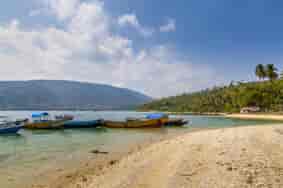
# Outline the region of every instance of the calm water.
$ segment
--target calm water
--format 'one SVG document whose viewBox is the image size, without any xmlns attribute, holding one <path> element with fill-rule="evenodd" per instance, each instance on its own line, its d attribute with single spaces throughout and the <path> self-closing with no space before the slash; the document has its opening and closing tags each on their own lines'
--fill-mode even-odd
<svg viewBox="0 0 283 188">
<path fill-rule="evenodd" d="M 84 130 L 80 129 L 76 130 L 67 130 L 45 131 L 41 130 L 37 131 L 21 130 L 17 136 L 0 136 L 0 187 L 16 187 L 17 183 L 35 175 L 41 171 L 38 169 L 50 168 L 78 159 L 84 153 L 97 148 L 109 151 L 123 151 L 131 144 L 139 143 L 154 136 L 159 137 L 173 133 L 190 131 L 197 128 L 208 128 L 227 127 L 273 123 L 266 121 L 248 121 L 227 119 L 220 117 L 188 116 L 179 116 L 191 121 L 191 125 L 188 125 L 183 128 L 166 128 L 150 130 L 114 130 L 101 128 Z M 74 115 L 76 119 L 88 120 L 100 118 L 115 120 L 122 120 L 128 117 L 143 117 L 145 113 L 129 112 L 93 112 L 51 112 L 51 114 L 63 114 L 65 113 Z M 25 118 L 30 116 L 31 112 L 24 111 L 16 112 L 6 112 L 0 112 L 0 115 L 7 115 L 13 119 L 18 118 Z"/>
</svg>

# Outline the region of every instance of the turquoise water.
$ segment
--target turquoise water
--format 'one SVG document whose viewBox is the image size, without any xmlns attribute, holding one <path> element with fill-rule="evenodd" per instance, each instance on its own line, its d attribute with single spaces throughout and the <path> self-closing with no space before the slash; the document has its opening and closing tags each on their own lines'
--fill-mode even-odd
<svg viewBox="0 0 283 188">
<path fill-rule="evenodd" d="M 126 149 L 129 145 L 142 142 L 153 137 L 160 137 L 167 135 L 190 131 L 196 129 L 239 126 L 261 124 L 268 124 L 273 123 L 268 121 L 257 121 L 235 120 L 218 117 L 192 116 L 178 116 L 190 121 L 191 123 L 183 128 L 167 128 L 143 130 L 116 130 L 101 128 L 94 129 L 60 130 L 55 130 L 51 131 L 43 130 L 32 131 L 28 130 L 21 130 L 17 136 L 0 136 L 0 187 L 17 187 L 21 181 L 27 180 L 46 169 L 56 166 L 60 166 L 78 159 L 83 155 L 93 149 L 100 149 L 115 152 L 121 152 Z M 52 114 L 71 114 L 75 116 L 75 119 L 88 120 L 100 118 L 115 120 L 122 120 L 128 117 L 143 117 L 146 113 L 128 112 L 123 111 L 115 112 L 96 112 L 92 111 L 84 112 L 79 111 L 77 112 L 49 112 Z M 0 115 L 7 115 L 12 119 L 29 117 L 31 112 L 26 111 L 8 112 L 0 112 Z"/>
</svg>

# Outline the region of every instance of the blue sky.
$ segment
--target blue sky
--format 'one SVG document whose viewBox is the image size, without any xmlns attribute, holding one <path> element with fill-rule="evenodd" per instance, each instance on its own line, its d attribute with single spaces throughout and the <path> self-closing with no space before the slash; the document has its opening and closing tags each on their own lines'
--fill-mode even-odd
<svg viewBox="0 0 283 188">
<path fill-rule="evenodd" d="M 18 0 L 3 1 L 0 8 L 0 60 L 3 64 L 0 71 L 0 80 L 59 79 L 74 80 L 103 83 L 137 90 L 155 97 L 162 97 L 202 89 L 216 85 L 228 83 L 232 80 L 255 80 L 253 73 L 255 65 L 259 63 L 274 63 L 279 69 L 283 69 L 282 57 L 283 43 L 283 10 L 283 2 L 278 0 L 269 1 L 265 0 L 180 0 L 176 1 L 162 0 L 121 0 L 117 1 L 106 0 L 32 0 L 20 4 Z M 14 75 L 15 70 L 18 74 Z"/>
</svg>

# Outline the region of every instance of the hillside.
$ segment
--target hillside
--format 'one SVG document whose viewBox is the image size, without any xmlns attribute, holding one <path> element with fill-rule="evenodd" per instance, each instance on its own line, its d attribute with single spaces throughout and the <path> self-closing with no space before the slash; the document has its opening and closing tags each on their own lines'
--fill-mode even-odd
<svg viewBox="0 0 283 188">
<path fill-rule="evenodd" d="M 41 109 L 47 110 L 48 109 L 60 110 L 69 109 L 92 110 L 115 109 L 124 109 L 138 105 L 140 105 L 151 100 L 151 98 L 137 92 L 126 89 L 119 88 L 106 85 L 76 82 L 55 80 L 36 80 L 32 81 L 6 81 L 0 82 L 0 110 L 6 110 Z"/>
<path fill-rule="evenodd" d="M 162 99 L 151 102 L 140 107 L 141 110 L 159 110 L 163 111 L 186 112 L 239 112 L 242 107 L 251 106 L 256 106 L 260 107 L 262 111 L 269 112 L 274 112 L 283 111 L 283 80 L 275 80 L 273 81 L 254 82 L 248 83 L 244 83 L 230 84 L 229 86 L 221 87 L 216 87 L 212 89 L 209 89 L 198 92 L 172 97 Z"/>
</svg>

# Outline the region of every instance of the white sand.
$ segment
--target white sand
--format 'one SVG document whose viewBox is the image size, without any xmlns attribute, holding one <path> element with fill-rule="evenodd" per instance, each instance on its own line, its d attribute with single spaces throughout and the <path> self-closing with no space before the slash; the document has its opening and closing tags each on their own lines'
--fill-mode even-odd
<svg viewBox="0 0 283 188">
<path fill-rule="evenodd" d="M 86 182 L 82 181 L 75 184 L 71 187 L 100 188 L 168 188 L 174 187 L 219 188 L 235 187 L 239 188 L 246 187 L 283 187 L 283 125 L 277 125 L 273 126 L 243 127 L 212 130 L 190 133 L 184 136 L 158 143 L 144 149 L 139 152 L 132 154 L 113 165 L 109 165 L 101 175 L 94 175 Z"/>
<path fill-rule="evenodd" d="M 263 120 L 270 120 L 283 121 L 283 115 L 266 114 L 227 114 L 229 115 L 225 115 L 225 117 L 232 118 L 242 119 L 246 119 Z"/>
</svg>

